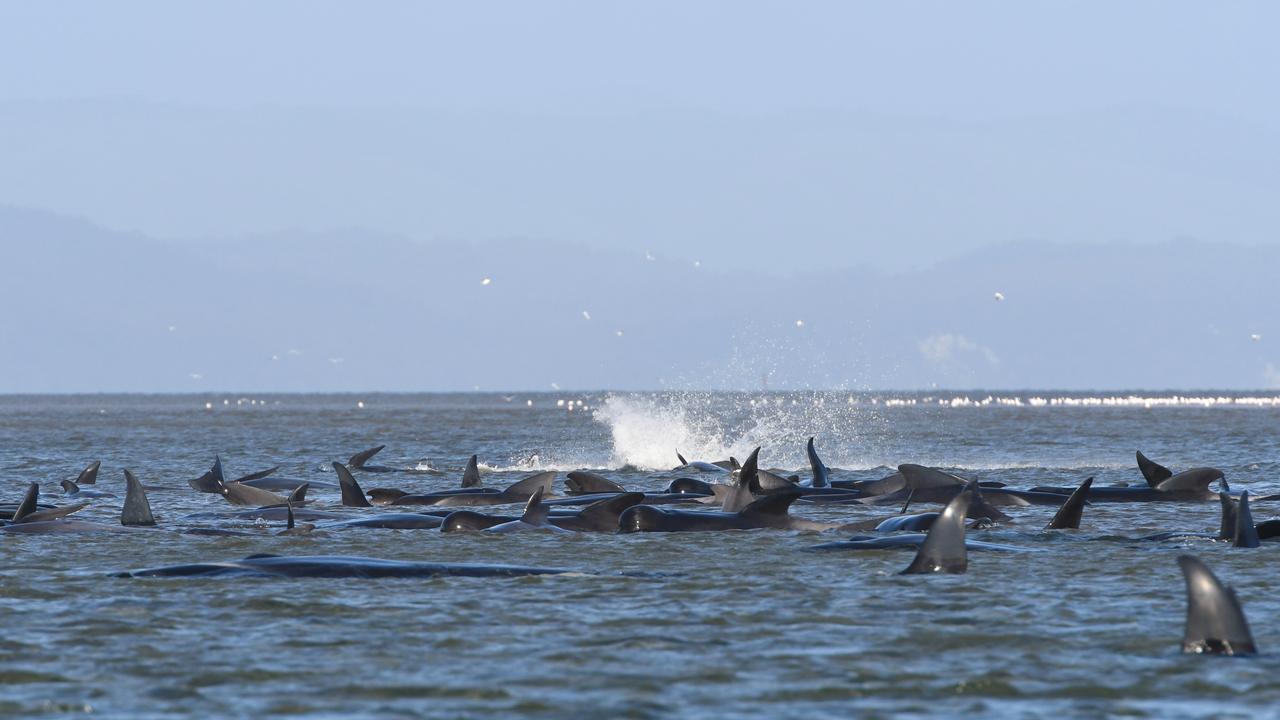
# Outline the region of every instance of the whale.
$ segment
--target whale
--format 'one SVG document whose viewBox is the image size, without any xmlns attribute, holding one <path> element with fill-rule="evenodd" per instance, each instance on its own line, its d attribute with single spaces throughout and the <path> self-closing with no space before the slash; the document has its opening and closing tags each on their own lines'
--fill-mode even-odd
<svg viewBox="0 0 1280 720">
<path fill-rule="evenodd" d="M 1218 494 L 1208 489 L 1215 480 L 1220 483 L 1221 490 L 1230 492 L 1230 488 L 1222 471 L 1216 468 L 1204 467 L 1192 468 L 1176 474 L 1167 468 L 1148 459 L 1141 451 L 1137 451 L 1136 456 L 1138 467 L 1146 482 L 1148 487 L 1100 487 L 1091 489 L 1089 502 L 1140 502 L 1161 501 L 1184 502 L 1211 502 Z M 1071 494 L 1074 489 L 1055 486 L 1039 486 L 1031 488 L 1032 492 L 1044 493 Z"/>
<path fill-rule="evenodd" d="M 350 556 L 286 556 L 267 554 L 255 554 L 240 560 L 184 564 L 119 572 L 112 576 L 122 578 L 189 577 L 255 577 L 324 578 L 409 578 L 472 577 L 483 578 L 570 574 L 572 570 L 523 566 L 450 563 L 413 562 Z"/>
<path fill-rule="evenodd" d="M 963 572 L 967 566 L 966 550 L 1018 552 L 1037 552 L 1031 548 L 973 540 L 966 537 L 964 520 L 974 496 L 973 489 L 967 489 L 950 501 L 944 510 L 933 518 L 926 533 L 917 532 L 878 536 L 855 536 L 848 539 L 809 546 L 808 551 L 858 551 L 896 549 L 917 549 L 917 556 L 903 574 L 913 574 L 925 572 Z"/>
<path fill-rule="evenodd" d="M 1191 555 L 1179 555 L 1177 561 L 1184 577 L 1187 605 L 1182 647 L 1183 653 L 1226 655 L 1256 655 L 1257 648 L 1240 603 L 1233 589 L 1225 586 L 1202 561 Z"/>
<path fill-rule="evenodd" d="M 679 463 L 677 467 L 673 468 L 674 472 L 685 471 L 691 471 L 713 473 L 723 473 L 732 471 L 734 464 L 732 460 L 720 461 L 715 463 L 700 461 L 688 462 L 677 448 L 676 453 Z"/>
<path fill-rule="evenodd" d="M 437 491 L 432 494 L 441 495 L 484 493 L 491 494 L 500 492 L 497 488 L 483 488 L 478 466 L 478 455 L 473 454 L 469 459 L 459 488 L 451 490 Z M 374 505 L 390 505 L 400 498 L 414 494 L 397 488 L 373 488 L 364 493 Z"/>
<path fill-rule="evenodd" d="M 625 510 L 638 504 L 643 493 L 624 493 L 599 499 L 575 512 L 559 512 L 544 502 L 543 506 L 549 508 L 548 523 L 562 529 L 577 532 L 618 532 L 620 515 Z M 521 517 L 491 515 L 469 510 L 458 510 L 450 513 L 444 520 L 440 527 L 441 532 L 458 532 L 486 530 L 496 526 L 521 520 Z"/>
<path fill-rule="evenodd" d="M 811 474 L 810 486 L 816 488 L 821 488 L 830 487 L 829 478 L 829 470 L 821 460 L 816 451 L 814 444 L 814 438 L 812 435 L 808 440 L 806 448 L 807 456 L 810 464 Z"/>
<path fill-rule="evenodd" d="M 82 470 L 74 481 L 75 484 L 79 486 L 95 484 L 101 464 L 101 460 L 94 460 Z"/>
<path fill-rule="evenodd" d="M 416 470 L 369 464 L 369 461 L 387 446 L 380 445 L 359 452 L 351 456 L 345 464 L 349 469 L 372 473 L 392 473 L 401 472 L 406 473 L 421 472 Z"/>
<path fill-rule="evenodd" d="M 34 510 L 38 496 L 38 484 L 32 483 L 28 488 L 13 520 L 1 527 L 0 532 L 27 534 L 76 533 L 97 532 L 121 532 L 155 525 L 144 488 L 132 473 L 125 469 L 126 499 L 120 515 L 120 525 L 111 525 L 105 523 L 66 517 L 70 514 L 84 507 L 56 508 L 54 512 Z"/>
<path fill-rule="evenodd" d="M 760 497 L 737 512 L 678 510 L 647 505 L 635 505 L 625 510 L 619 518 L 619 532 L 682 532 L 760 529 L 780 529 L 810 531 L 822 531 L 843 528 L 843 524 L 818 522 L 792 516 L 788 512 L 791 505 L 800 497 L 799 493 L 775 493 Z"/>
<path fill-rule="evenodd" d="M 526 505 L 524 512 L 519 519 L 505 522 L 485 528 L 482 532 L 502 534 L 525 531 L 541 531 L 563 533 L 573 532 L 550 523 L 549 515 L 550 509 L 542 503 L 543 488 L 539 487 L 533 494 Z"/>
<path fill-rule="evenodd" d="M 428 493 L 402 496 L 391 503 L 392 506 L 415 505 L 430 505 L 443 507 L 454 506 L 474 506 L 510 504 L 527 502 L 536 490 L 541 488 L 545 494 L 549 494 L 556 473 L 551 470 L 535 474 L 513 484 L 507 488 L 496 492 L 472 493 Z"/>
<path fill-rule="evenodd" d="M 947 505 L 928 531 L 912 562 L 901 574 L 922 574 L 939 572 L 958 574 L 967 572 L 967 554 L 965 521 L 970 503 L 974 500 L 977 486 L 975 481 L 952 500 Z"/>
<path fill-rule="evenodd" d="M 1089 477 L 1066 499 L 1045 528 L 1048 529 L 1079 529 L 1084 506 L 1090 493 L 1094 477 Z"/>
<path fill-rule="evenodd" d="M 7 525 L 11 524 L 30 523 L 52 520 L 66 517 L 88 507 L 91 503 L 85 502 L 72 505 L 56 506 L 39 503 L 39 484 L 33 482 L 28 485 L 21 501 L 12 506 L 12 510 L 0 514 L 0 521 Z"/>
<path fill-rule="evenodd" d="M 260 507 L 276 505 L 284 505 L 287 501 L 299 506 L 304 503 L 309 483 L 304 483 L 296 488 L 288 497 L 281 496 L 271 492 L 237 482 L 222 484 L 220 492 L 229 504 L 245 506 L 256 506 Z"/>
<path fill-rule="evenodd" d="M 74 481 L 63 479 L 60 483 L 66 497 L 73 498 L 109 498 L 116 496 L 112 493 L 107 491 L 90 488 L 82 488 Z"/>
<path fill-rule="evenodd" d="M 280 467 L 275 466 L 240 477 L 231 482 L 268 491 L 277 490 L 291 492 L 306 481 L 294 479 L 271 477 Z M 213 494 L 222 494 L 227 483 L 219 455 L 215 454 L 215 459 L 211 469 L 199 477 L 188 481 L 189 486 L 198 492 Z M 316 488 L 332 488 L 337 486 L 323 482 L 311 483 Z"/>
</svg>

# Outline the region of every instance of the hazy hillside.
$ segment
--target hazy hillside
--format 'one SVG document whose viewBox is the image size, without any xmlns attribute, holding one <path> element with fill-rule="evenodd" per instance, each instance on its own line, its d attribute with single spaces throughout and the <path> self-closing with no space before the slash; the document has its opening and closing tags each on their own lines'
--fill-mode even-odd
<svg viewBox="0 0 1280 720">
<path fill-rule="evenodd" d="M 357 230 L 172 241 L 104 230 L 88 221 L 16 208 L 0 208 L 0 257 L 7 279 L 0 287 L 0 391 L 365 390 L 612 388 L 759 387 L 767 374 L 770 387 L 860 387 L 1251 388 L 1279 385 L 1280 291 L 1269 276 L 1280 266 L 1280 249 L 1181 241 L 1155 245 L 1006 245 L 965 256 L 921 272 L 886 274 L 840 269 L 815 256 L 813 273 L 784 276 L 768 269 L 730 275 L 675 259 L 596 251 L 541 240 L 474 244 L 418 241 Z"/>
</svg>

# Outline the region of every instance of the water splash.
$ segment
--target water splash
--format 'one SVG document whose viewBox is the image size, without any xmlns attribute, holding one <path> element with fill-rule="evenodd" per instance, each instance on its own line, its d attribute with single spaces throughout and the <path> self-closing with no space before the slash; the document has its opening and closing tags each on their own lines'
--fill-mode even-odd
<svg viewBox="0 0 1280 720">
<path fill-rule="evenodd" d="M 653 394 L 612 394 L 592 412 L 594 419 L 608 427 L 612 441 L 611 466 L 663 471 L 677 466 L 676 449 L 690 461 L 718 461 L 733 456 L 742 459 L 758 446 L 762 447 L 761 466 L 800 470 L 809 467 L 804 445 L 809 436 L 816 436 L 826 464 L 849 468 L 878 466 L 881 462 L 867 462 L 862 429 L 866 423 L 879 421 L 875 410 L 847 402 L 845 396 L 831 393 L 794 394 L 657 393 Z"/>
</svg>

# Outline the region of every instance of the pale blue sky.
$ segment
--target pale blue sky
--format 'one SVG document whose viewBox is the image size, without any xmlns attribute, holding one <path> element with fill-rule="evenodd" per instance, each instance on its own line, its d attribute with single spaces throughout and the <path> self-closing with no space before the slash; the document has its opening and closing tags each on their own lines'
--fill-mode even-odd
<svg viewBox="0 0 1280 720">
<path fill-rule="evenodd" d="M 1157 242 L 1180 236 L 1252 244 L 1278 241 L 1276 127 L 1279 7 L 1271 3 L 1067 2 L 792 2 L 140 3 L 10 2 L 0 19 L 1 202 L 86 215 L 109 226 L 174 238 L 305 228 L 363 227 L 426 239 L 533 238 L 691 259 L 730 268 L 759 266 L 798 271 L 813 264 L 915 268 L 976 248 L 1010 241 Z"/>
<path fill-rule="evenodd" d="M 1233 2 L 375 2 L 0 2 L 0 263 L 7 271 L 0 304 L 23 310 L 0 316 L 0 391 L 486 389 L 713 387 L 815 387 L 1274 387 L 1280 385 L 1275 269 L 1280 248 L 1280 98 L 1276 91 L 1280 4 Z"/>
</svg>

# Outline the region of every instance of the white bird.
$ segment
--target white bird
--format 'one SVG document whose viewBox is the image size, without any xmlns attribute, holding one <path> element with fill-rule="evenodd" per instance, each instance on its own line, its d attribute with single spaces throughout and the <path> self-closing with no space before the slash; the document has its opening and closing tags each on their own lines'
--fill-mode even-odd
<svg viewBox="0 0 1280 720">
<path fill-rule="evenodd" d="M 487 286 L 491 284 L 491 278 L 487 277 L 486 277 L 481 280 L 481 285 L 483 286 Z"/>
<path fill-rule="evenodd" d="M 590 314 L 588 311 L 584 310 L 583 312 L 582 310 L 582 315 L 585 320 L 590 320 L 591 318 Z"/>
<path fill-rule="evenodd" d="M 799 320 L 794 321 L 797 328 L 803 328 L 805 324 L 803 320 Z"/>
<path fill-rule="evenodd" d="M 1003 293 L 998 291 L 994 293 L 994 299 L 997 301 L 1002 301 L 1006 298 Z"/>
<path fill-rule="evenodd" d="M 1255 342 L 1260 341 L 1262 336 L 1257 333 L 1253 333 L 1255 334 L 1251 334 L 1250 339 Z"/>
</svg>

